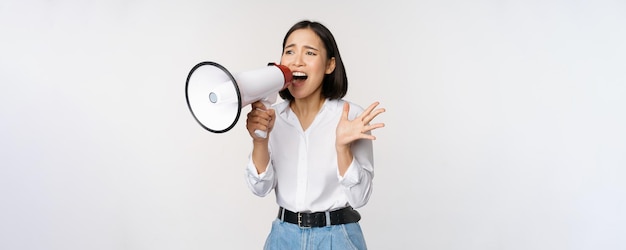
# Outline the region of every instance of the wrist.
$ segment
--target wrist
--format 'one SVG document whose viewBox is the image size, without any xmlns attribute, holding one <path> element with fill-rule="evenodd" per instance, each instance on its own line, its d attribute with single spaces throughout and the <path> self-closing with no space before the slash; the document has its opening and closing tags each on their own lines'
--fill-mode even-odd
<svg viewBox="0 0 626 250">
<path fill-rule="evenodd" d="M 267 147 L 268 145 L 269 140 L 267 139 L 259 139 L 255 138 L 254 140 L 253 138 L 253 146 L 257 147 L 258 146 L 263 147 Z"/>
<path fill-rule="evenodd" d="M 350 152 L 351 148 L 350 144 L 347 144 L 343 145 L 336 145 L 336 149 L 337 153 L 339 153 Z"/>
</svg>

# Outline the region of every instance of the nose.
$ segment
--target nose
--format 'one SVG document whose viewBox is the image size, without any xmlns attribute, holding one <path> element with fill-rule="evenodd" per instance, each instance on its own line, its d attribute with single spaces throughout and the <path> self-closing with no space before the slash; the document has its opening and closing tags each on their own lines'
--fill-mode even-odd
<svg viewBox="0 0 626 250">
<path fill-rule="evenodd" d="M 298 53 L 297 52 L 294 56 L 293 61 L 294 62 L 292 62 L 294 66 L 304 66 L 304 61 L 302 60 L 302 56 Z"/>
</svg>

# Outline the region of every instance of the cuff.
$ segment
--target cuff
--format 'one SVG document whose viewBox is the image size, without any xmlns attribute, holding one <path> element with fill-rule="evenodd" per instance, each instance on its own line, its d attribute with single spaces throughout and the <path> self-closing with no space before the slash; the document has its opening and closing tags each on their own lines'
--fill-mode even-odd
<svg viewBox="0 0 626 250">
<path fill-rule="evenodd" d="M 252 181 L 252 185 L 262 181 L 270 179 L 272 174 L 272 170 L 271 163 L 268 163 L 268 165 L 265 172 L 261 173 L 258 173 L 255 165 L 251 157 L 250 158 L 246 170 L 247 173 L 250 178 L 248 178 Z"/>
<path fill-rule="evenodd" d="M 363 169 L 362 168 L 358 163 L 354 157 L 351 163 L 345 173 L 343 177 L 340 175 L 338 169 L 337 172 L 337 176 L 339 180 L 339 183 L 344 186 L 349 188 L 354 186 L 360 183 Z"/>
</svg>

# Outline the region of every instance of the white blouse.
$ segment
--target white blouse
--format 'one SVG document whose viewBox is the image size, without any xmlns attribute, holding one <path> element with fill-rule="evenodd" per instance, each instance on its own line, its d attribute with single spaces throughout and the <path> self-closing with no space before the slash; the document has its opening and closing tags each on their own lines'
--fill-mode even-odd
<svg viewBox="0 0 626 250">
<path fill-rule="evenodd" d="M 278 205 L 295 212 L 310 212 L 331 211 L 345 207 L 349 205 L 355 208 L 362 207 L 368 202 L 372 189 L 373 167 L 373 150 L 372 141 L 363 139 L 353 142 L 351 148 L 353 155 L 353 160 L 343 177 L 339 175 L 335 144 L 336 128 L 342 114 L 344 100 L 326 100 L 313 122 L 307 130 L 303 131 L 297 116 L 293 112 L 286 101 L 274 105 L 277 116 L 269 141 L 270 160 L 264 173 L 258 174 L 251 156 L 246 171 L 246 179 L 249 187 L 255 195 L 263 197 L 270 193 L 274 188 Z M 349 120 L 354 119 L 365 110 L 356 104 L 350 103 Z"/>
</svg>

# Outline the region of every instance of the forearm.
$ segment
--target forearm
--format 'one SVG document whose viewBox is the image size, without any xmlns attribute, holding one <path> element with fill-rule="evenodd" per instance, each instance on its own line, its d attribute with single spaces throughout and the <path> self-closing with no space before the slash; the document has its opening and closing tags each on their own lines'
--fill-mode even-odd
<svg viewBox="0 0 626 250">
<path fill-rule="evenodd" d="M 267 141 L 263 142 L 254 142 L 253 145 L 252 155 L 252 160 L 257 170 L 257 173 L 264 173 L 267 169 L 268 164 L 270 159 L 269 150 Z"/>
<path fill-rule="evenodd" d="M 350 145 L 345 145 L 343 146 L 336 146 L 338 168 L 340 176 L 344 176 L 347 170 L 352 162 L 353 158 L 353 154 L 352 154 Z"/>
<path fill-rule="evenodd" d="M 368 202 L 372 189 L 372 180 L 374 176 L 373 155 L 372 142 L 369 140 L 360 140 L 353 142 L 350 146 L 351 158 L 347 159 L 348 164 L 344 172 L 342 173 L 338 171 L 340 183 L 345 187 L 346 195 L 351 205 L 355 207 L 359 207 L 364 205 Z M 340 158 L 338 153 L 338 159 Z"/>
</svg>

